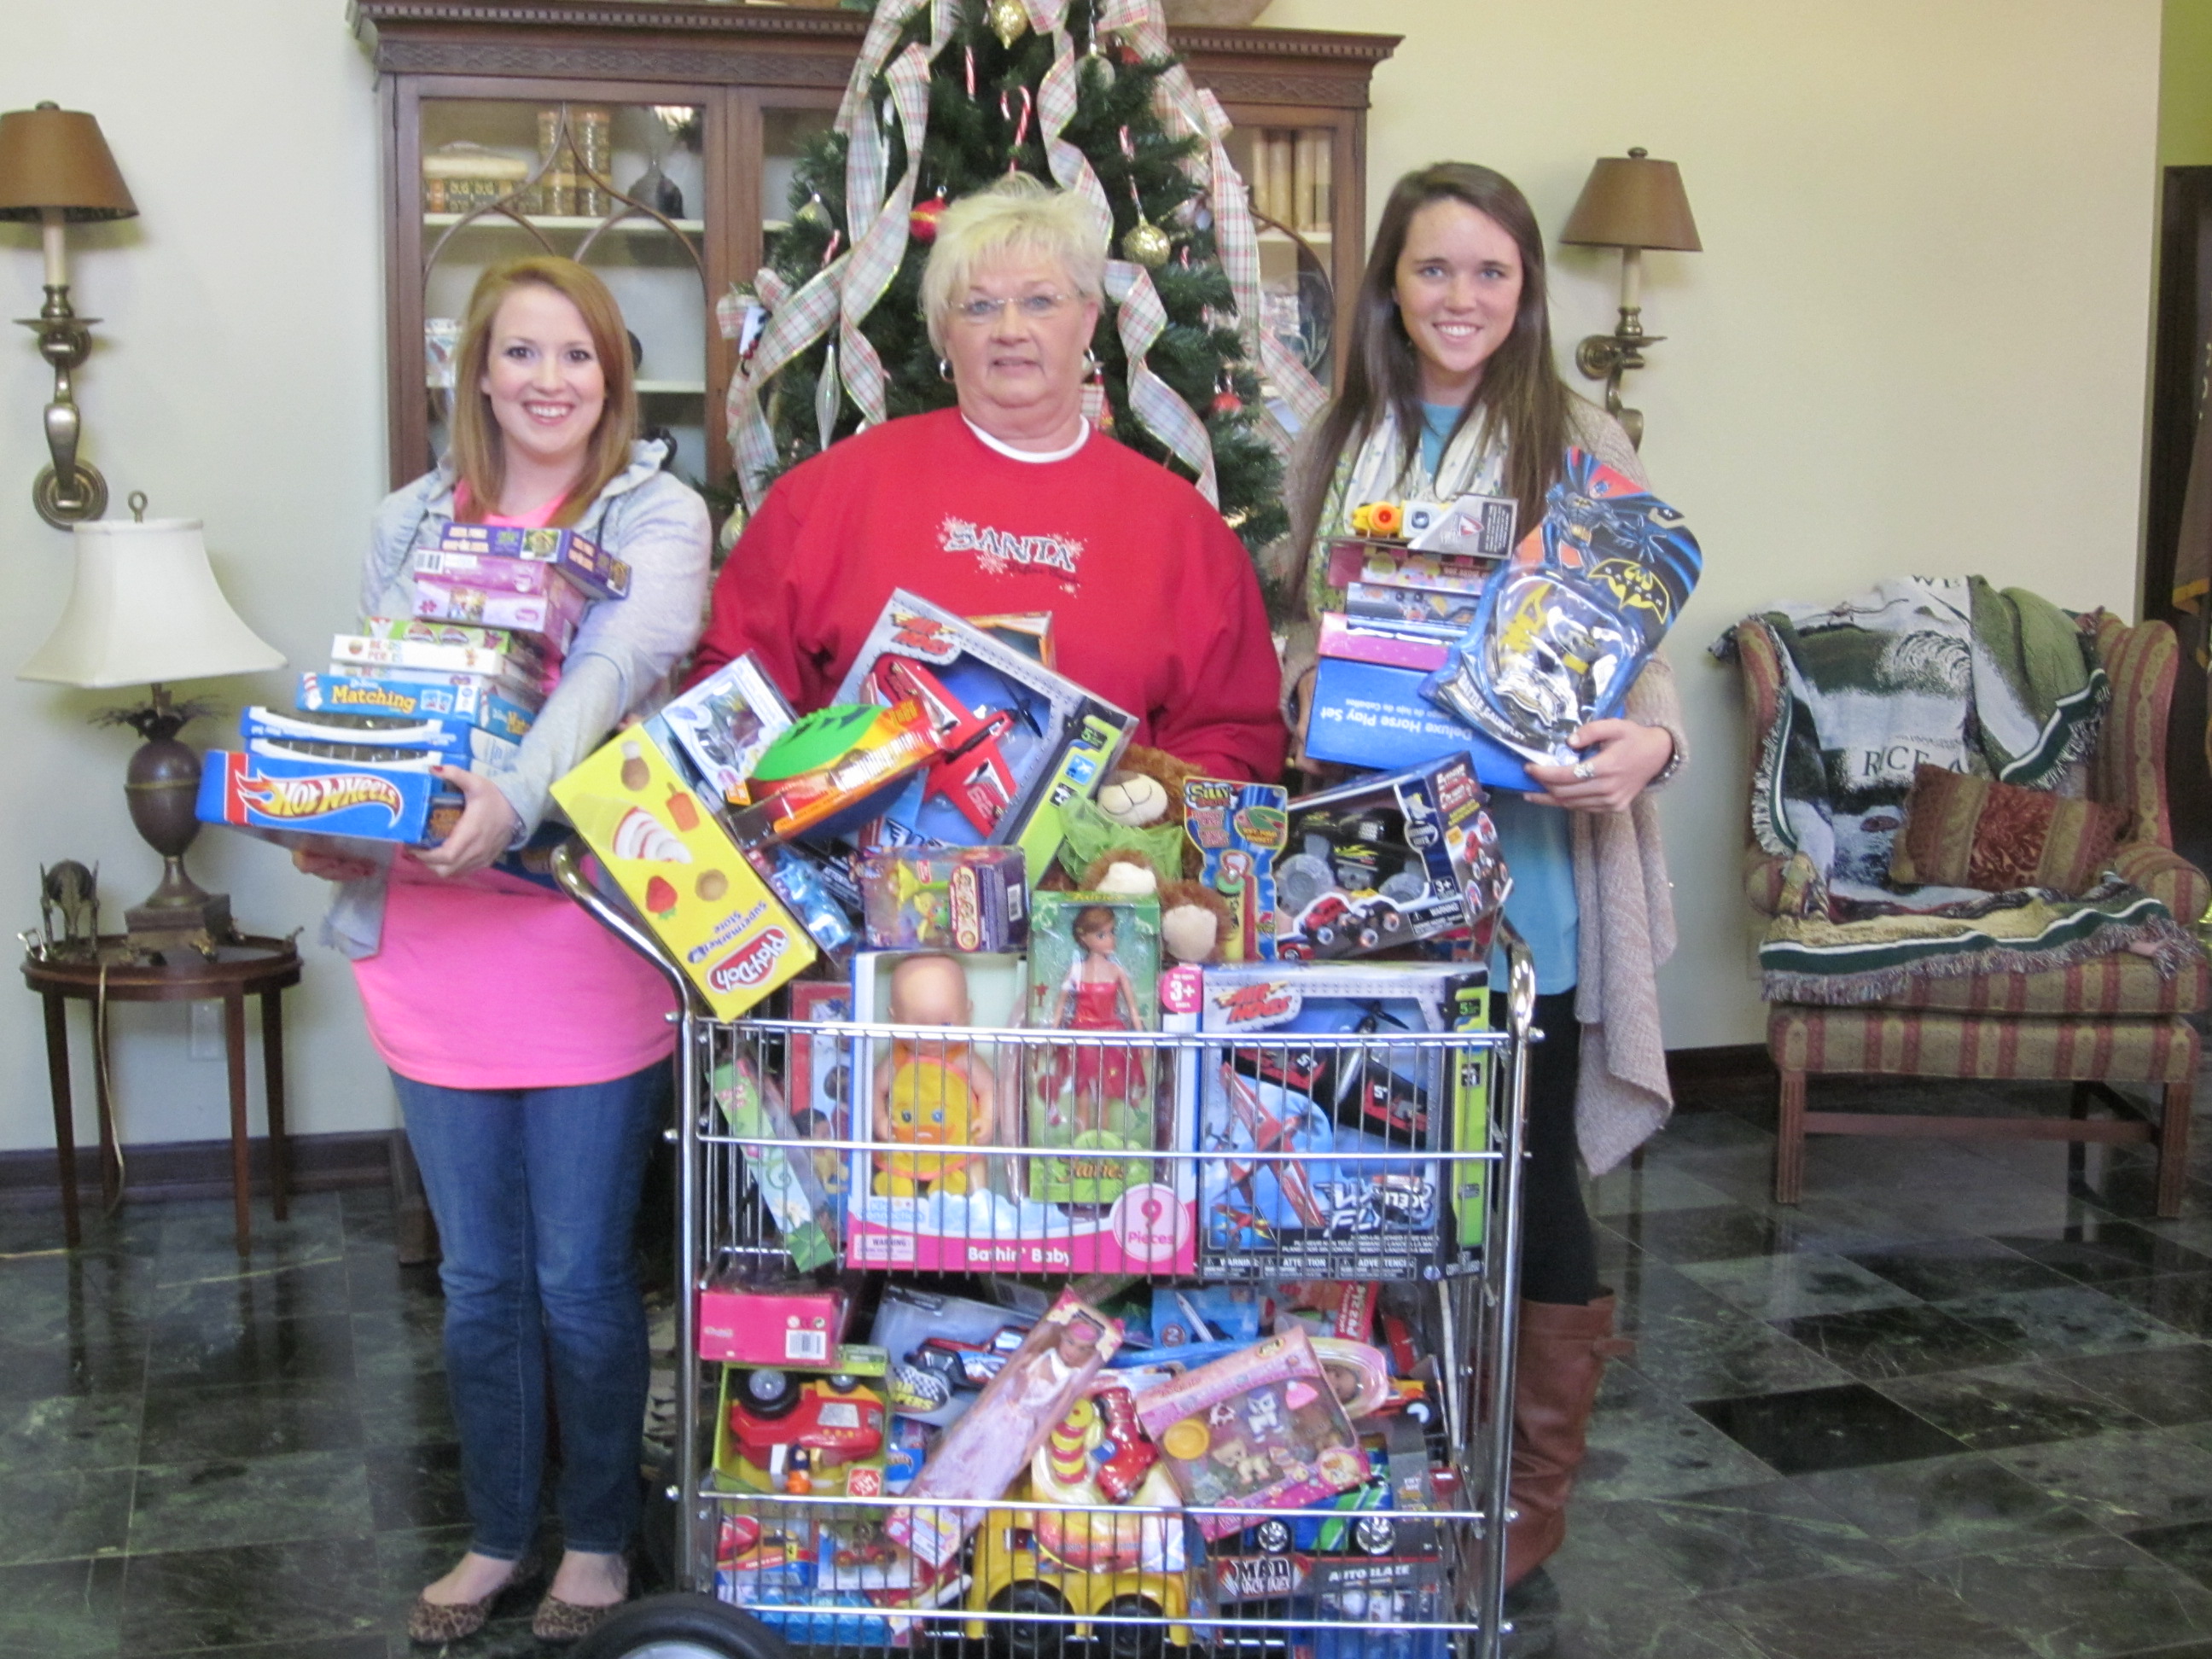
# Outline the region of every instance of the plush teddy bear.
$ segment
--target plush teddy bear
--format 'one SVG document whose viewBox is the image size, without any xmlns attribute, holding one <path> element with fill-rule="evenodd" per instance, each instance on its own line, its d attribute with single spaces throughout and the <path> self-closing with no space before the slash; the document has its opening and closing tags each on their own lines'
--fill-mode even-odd
<svg viewBox="0 0 2212 1659">
<path fill-rule="evenodd" d="M 1096 804 L 1105 817 L 1129 830 L 1152 830 L 1171 824 L 1180 830 L 1183 817 L 1184 781 L 1205 774 L 1161 750 L 1134 744 L 1126 750 L 1118 766 L 1097 792 Z M 1194 878 L 1202 866 L 1202 854 L 1185 838 L 1181 852 L 1182 876 Z"/>
<path fill-rule="evenodd" d="M 1161 908 L 1160 939 L 1168 955 L 1178 963 L 1218 963 L 1231 921 L 1229 907 L 1218 895 L 1198 882 L 1179 879 L 1161 883 L 1154 862 L 1139 849 L 1116 848 L 1098 855 L 1083 872 L 1082 890 L 1130 896 L 1158 896 Z"/>
</svg>

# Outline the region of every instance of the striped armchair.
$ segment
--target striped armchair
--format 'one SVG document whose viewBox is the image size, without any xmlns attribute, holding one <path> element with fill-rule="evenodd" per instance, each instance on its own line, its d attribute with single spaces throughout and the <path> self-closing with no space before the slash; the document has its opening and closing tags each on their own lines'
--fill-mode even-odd
<svg viewBox="0 0 2212 1659">
<path fill-rule="evenodd" d="M 2201 1060 L 2200 1036 L 2185 1018 L 2212 1003 L 2212 972 L 2201 954 L 2185 972 L 2168 981 L 2145 958 L 2122 952 L 2060 970 L 1925 978 L 1876 1003 L 1848 1006 L 1772 1004 L 1766 1046 L 1781 1077 L 1774 1189 L 1777 1202 L 1796 1203 L 1802 1194 L 1808 1133 L 2152 1142 L 2157 1146 L 2156 1209 L 2162 1217 L 2178 1214 L 2185 1182 L 2192 1085 Z M 2179 651 L 2173 630 L 2162 621 L 2131 626 L 2100 611 L 2086 617 L 2112 684 L 2112 700 L 2089 772 L 2088 794 L 2133 812 L 2115 866 L 2123 877 L 2158 897 L 2185 923 L 2203 915 L 2212 892 L 2205 875 L 2172 850 L 2163 757 Z M 2070 1081 L 2075 1085 L 2069 1116 L 2045 1118 L 1815 1111 L 1807 1108 L 1808 1077 L 1816 1074 L 1882 1074 L 1907 1077 Z M 1783 688 L 1783 668 L 1765 634 L 1746 629 L 1736 635 L 1747 714 L 1753 742 L 1773 724 Z M 1745 861 L 1746 891 L 1754 909 L 1771 917 L 1780 904 L 1784 861 L 1752 845 Z M 2150 1085 L 2163 1092 L 2156 1121 L 2112 1085 Z M 2099 1103 L 2116 1109 L 2109 1119 L 2088 1115 Z"/>
</svg>

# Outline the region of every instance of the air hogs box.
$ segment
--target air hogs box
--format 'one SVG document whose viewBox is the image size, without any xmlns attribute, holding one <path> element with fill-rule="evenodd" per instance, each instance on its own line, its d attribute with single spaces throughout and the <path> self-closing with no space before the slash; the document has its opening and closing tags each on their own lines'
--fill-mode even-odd
<svg viewBox="0 0 2212 1659">
<path fill-rule="evenodd" d="M 1071 793 L 1091 795 L 1134 729 L 1136 719 L 974 625 L 903 590 L 896 589 L 833 700 L 839 703 L 918 702 L 927 714 L 945 753 L 913 781 L 886 811 L 878 844 L 1018 845 L 1032 871 L 1049 869 L 1060 838 L 1057 804 Z"/>
<path fill-rule="evenodd" d="M 1445 1161 L 1459 1079 L 1445 1046 L 1412 1047 L 1393 1037 L 1469 1025 L 1480 1017 L 1486 972 L 1475 965 L 1350 964 L 1326 969 L 1261 963 L 1206 969 L 1199 1027 L 1204 1031 L 1266 1036 L 1266 1044 L 1242 1048 L 1231 1042 L 1201 1054 L 1199 1222 L 1202 1272 L 1336 1278 L 1416 1278 L 1438 1261 L 1448 1188 Z M 1298 1046 L 1299 1034 L 1358 1035 L 1358 1046 Z"/>
<path fill-rule="evenodd" d="M 441 840 L 458 818 L 460 798 L 428 770 L 210 750 L 204 758 L 196 814 L 204 822 L 290 836 L 312 834 L 420 845 Z"/>
</svg>

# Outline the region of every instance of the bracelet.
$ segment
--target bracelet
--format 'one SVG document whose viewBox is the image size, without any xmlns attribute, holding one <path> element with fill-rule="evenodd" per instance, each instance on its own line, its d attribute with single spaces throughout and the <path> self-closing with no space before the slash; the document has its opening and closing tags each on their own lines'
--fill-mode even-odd
<svg viewBox="0 0 2212 1659">
<path fill-rule="evenodd" d="M 1686 757 L 1685 749 L 1670 731 L 1669 735 L 1672 752 L 1662 769 L 1644 787 L 1648 789 L 1656 789 L 1667 784 L 1683 769 Z"/>
</svg>

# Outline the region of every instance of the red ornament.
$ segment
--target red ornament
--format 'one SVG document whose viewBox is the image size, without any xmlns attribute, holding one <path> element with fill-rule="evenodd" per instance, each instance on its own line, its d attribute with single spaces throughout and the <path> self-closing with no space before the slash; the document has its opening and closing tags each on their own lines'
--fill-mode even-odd
<svg viewBox="0 0 2212 1659">
<path fill-rule="evenodd" d="M 938 228 L 938 222 L 947 205 L 942 193 L 914 205 L 909 215 L 909 233 L 913 240 L 926 244 L 933 242 Z"/>
<path fill-rule="evenodd" d="M 1218 415 L 1228 416 L 1238 412 L 1243 407 L 1243 400 L 1234 390 L 1224 389 L 1216 393 L 1212 404 L 1212 411 Z"/>
</svg>

